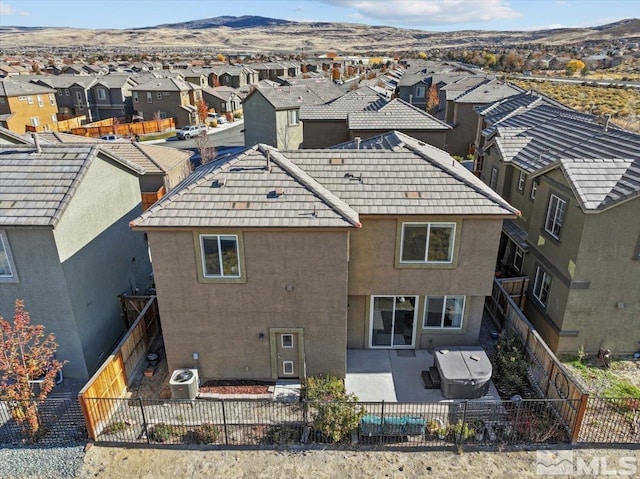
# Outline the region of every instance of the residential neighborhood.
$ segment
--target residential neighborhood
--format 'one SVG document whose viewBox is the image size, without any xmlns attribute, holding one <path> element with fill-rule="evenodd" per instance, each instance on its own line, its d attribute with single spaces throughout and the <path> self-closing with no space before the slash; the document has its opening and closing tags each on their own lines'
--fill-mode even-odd
<svg viewBox="0 0 640 479">
<path fill-rule="evenodd" d="M 618 113 L 599 107 L 579 108 L 536 84 L 578 82 L 576 87 L 639 97 L 640 81 L 612 73 L 637 62 L 639 46 L 625 36 L 623 40 L 576 41 L 569 47 L 524 43 L 508 49 L 485 43 L 481 51 L 454 46 L 416 51 L 374 50 L 367 55 L 336 48 L 322 52 L 303 43 L 291 53 L 261 54 L 226 37 L 228 51 L 157 48 L 152 56 L 100 45 L 72 55 L 62 48 L 0 51 L 0 448 L 78 447 L 80 461 L 91 447 L 235 449 L 377 451 L 391 453 L 454 451 L 559 450 L 610 447 L 634 448 L 640 441 L 640 130 L 632 100 Z M 289 21 L 262 17 L 218 18 L 223 28 L 290 28 Z M 543 474 L 557 466 L 539 454 L 532 470 Z M 602 74 L 602 86 L 582 79 L 593 70 Z M 186 39 L 202 30 L 186 24 L 178 24 Z M 622 460 L 614 472 L 630 470 L 637 463 Z M 0 464 L 0 477 L 23 477 Z M 79 463 L 59 477 L 80 477 Z M 584 472 L 578 460 L 568 475 Z M 604 463 L 591 461 L 596 476 Z"/>
</svg>

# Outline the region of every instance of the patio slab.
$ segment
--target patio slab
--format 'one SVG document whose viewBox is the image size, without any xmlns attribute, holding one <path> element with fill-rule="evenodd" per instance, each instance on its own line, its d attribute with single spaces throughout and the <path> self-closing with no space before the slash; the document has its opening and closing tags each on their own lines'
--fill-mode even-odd
<svg viewBox="0 0 640 479">
<path fill-rule="evenodd" d="M 399 353 L 400 350 L 347 350 L 347 373 L 345 379 L 345 386 L 348 393 L 354 393 L 360 401 L 411 402 L 448 402 L 459 401 L 444 398 L 440 389 L 425 389 L 420 373 L 434 364 L 432 354 L 426 350 L 405 350 Z M 487 395 L 477 399 L 470 399 L 470 401 L 500 400 L 499 394 L 491 381 Z"/>
</svg>

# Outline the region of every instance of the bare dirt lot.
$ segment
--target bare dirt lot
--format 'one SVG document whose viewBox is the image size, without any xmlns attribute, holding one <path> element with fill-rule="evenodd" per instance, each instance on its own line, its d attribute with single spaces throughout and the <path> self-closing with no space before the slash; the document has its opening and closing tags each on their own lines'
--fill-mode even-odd
<svg viewBox="0 0 640 479">
<path fill-rule="evenodd" d="M 183 450 L 120 448 L 94 446 L 88 450 L 83 468 L 77 479 L 101 478 L 105 479 L 136 478 L 144 479 L 173 478 L 344 478 L 443 478 L 470 479 L 523 478 L 544 477 L 536 472 L 536 451 L 482 452 L 468 452 L 458 455 L 450 451 L 407 452 L 375 451 L 332 451 L 308 450 L 304 451 L 226 450 Z M 569 473 L 554 477 L 603 477 L 603 474 L 635 477 L 639 475 L 640 450 L 628 449 L 584 449 L 573 451 L 566 450 L 561 452 L 574 455 Z"/>
</svg>

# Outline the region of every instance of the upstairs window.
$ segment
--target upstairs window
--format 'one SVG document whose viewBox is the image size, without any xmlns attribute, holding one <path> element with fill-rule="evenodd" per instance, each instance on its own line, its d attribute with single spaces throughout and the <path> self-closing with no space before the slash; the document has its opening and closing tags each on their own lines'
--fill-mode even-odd
<svg viewBox="0 0 640 479">
<path fill-rule="evenodd" d="M 525 185 L 526 181 L 526 175 L 525 173 L 521 171 L 519 174 L 519 176 L 517 188 L 520 193 L 524 192 Z"/>
<path fill-rule="evenodd" d="M 293 126 L 298 125 L 299 121 L 299 110 L 288 110 L 288 122 L 289 126 Z"/>
<path fill-rule="evenodd" d="M 55 105 L 55 95 L 52 93 L 50 93 L 49 96 L 50 105 L 53 106 Z M 57 93 L 60 94 L 61 92 L 59 89 Z"/>
<path fill-rule="evenodd" d="M 0 282 L 12 282 L 17 280 L 15 273 L 15 268 L 9 247 L 7 239 L 4 232 L 0 229 Z"/>
<path fill-rule="evenodd" d="M 97 90 L 97 94 L 98 100 L 106 100 L 107 97 L 105 89 L 101 88 L 98 88 Z"/>
<path fill-rule="evenodd" d="M 147 101 L 148 103 L 152 103 L 152 94 L 151 92 L 147 92 L 146 98 L 147 96 Z"/>
<path fill-rule="evenodd" d="M 200 240 L 203 274 L 204 278 L 240 278 L 240 271 L 238 241 L 237 235 L 200 235 Z"/>
<path fill-rule="evenodd" d="M 425 96 L 425 87 L 423 86 L 417 86 L 415 90 L 415 94 L 416 98 L 424 98 Z"/>
<path fill-rule="evenodd" d="M 533 200 L 535 199 L 536 194 L 538 185 L 537 181 L 533 181 L 531 185 L 530 199 Z"/>
<path fill-rule="evenodd" d="M 453 259 L 455 228 L 455 223 L 403 223 L 402 228 L 400 263 L 440 263 L 445 264 L 452 263 Z"/>
<path fill-rule="evenodd" d="M 551 282 L 551 277 L 541 266 L 537 266 L 536 275 L 534 285 L 533 294 L 536 299 L 544 306 L 546 306 L 548 300 Z"/>
<path fill-rule="evenodd" d="M 490 184 L 490 188 L 495 191 L 497 186 L 498 173 L 498 169 L 496 167 L 492 167 L 491 171 Z"/>
<path fill-rule="evenodd" d="M 566 209 L 566 202 L 555 195 L 551 194 L 549 201 L 545 223 L 545 230 L 550 234 L 557 239 L 559 239 L 561 230 L 564 220 Z"/>
<path fill-rule="evenodd" d="M 44 105 L 44 102 L 41 96 L 39 95 L 37 95 L 37 99 L 38 105 L 41 109 Z"/>
<path fill-rule="evenodd" d="M 520 247 L 516 246 L 516 249 L 514 255 L 512 264 L 514 269 L 521 274 L 523 265 L 524 257 L 525 252 Z"/>
</svg>

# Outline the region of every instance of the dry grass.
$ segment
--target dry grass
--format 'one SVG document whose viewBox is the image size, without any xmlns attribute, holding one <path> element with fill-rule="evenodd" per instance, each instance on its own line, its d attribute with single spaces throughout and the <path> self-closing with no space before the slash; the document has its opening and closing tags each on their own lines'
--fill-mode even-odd
<svg viewBox="0 0 640 479">
<path fill-rule="evenodd" d="M 590 112 L 595 115 L 611 115 L 614 123 L 623 128 L 635 131 L 640 131 L 640 91 L 628 88 L 608 87 L 598 87 L 589 85 L 558 83 L 549 81 L 512 79 L 511 82 L 525 89 L 533 89 L 558 101 L 567 106 L 583 112 Z"/>
</svg>

